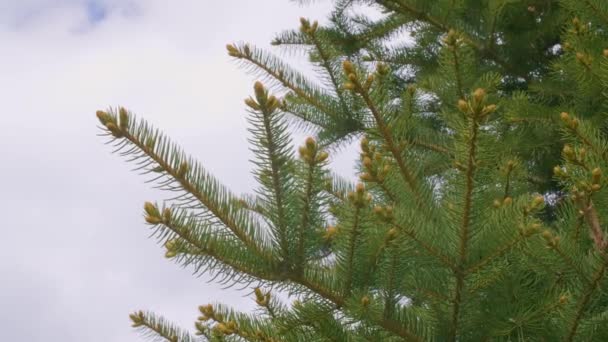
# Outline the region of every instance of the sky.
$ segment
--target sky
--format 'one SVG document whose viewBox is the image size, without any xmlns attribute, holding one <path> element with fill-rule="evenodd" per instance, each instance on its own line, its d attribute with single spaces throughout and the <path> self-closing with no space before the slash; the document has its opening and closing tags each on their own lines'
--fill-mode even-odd
<svg viewBox="0 0 608 342">
<path fill-rule="evenodd" d="M 128 314 L 139 309 L 152 310 L 191 330 L 199 305 L 218 301 L 249 311 L 254 305 L 248 290 L 225 289 L 203 277 L 199 278 L 164 257 L 164 249 L 156 244 L 143 220 L 143 202 L 166 199 L 167 195 L 151 190 L 124 160 L 113 154 L 98 131 L 95 110 L 122 105 L 164 131 L 235 193 L 251 192 L 254 186 L 247 140 L 247 123 L 243 99 L 251 94 L 254 78 L 240 69 L 225 53 L 225 43 L 246 41 L 293 59 L 268 45 L 275 32 L 299 26 L 299 16 L 322 21 L 331 6 L 330 1 L 318 1 L 305 8 L 286 0 L 177 0 L 0 0 L 0 88 L 2 112 L 0 119 L 0 178 L 3 182 L 0 200 L 1 225 L 0 270 L 0 341 L 124 342 L 141 340 L 130 326 Z M 352 174 L 353 152 L 330 156 L 339 173 Z"/>
</svg>

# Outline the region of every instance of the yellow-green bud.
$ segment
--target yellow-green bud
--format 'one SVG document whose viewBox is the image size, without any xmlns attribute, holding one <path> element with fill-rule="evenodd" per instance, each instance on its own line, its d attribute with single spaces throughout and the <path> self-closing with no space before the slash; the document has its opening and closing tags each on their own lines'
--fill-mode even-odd
<svg viewBox="0 0 608 342">
<path fill-rule="evenodd" d="M 127 111 L 124 107 L 120 107 L 119 110 L 119 116 L 120 122 L 119 122 L 121 130 L 125 130 L 128 128 L 129 124 L 129 115 Z"/>
<path fill-rule="evenodd" d="M 347 75 L 352 74 L 355 72 L 354 66 L 353 65 L 351 61 L 345 60 L 343 63 L 343 69 Z"/>
<path fill-rule="evenodd" d="M 544 197 L 540 195 L 539 195 L 535 197 L 532 202 L 532 207 L 535 208 L 544 204 Z"/>
<path fill-rule="evenodd" d="M 104 111 L 98 110 L 97 112 L 96 110 L 96 115 L 101 124 L 105 126 L 108 125 L 106 124 L 112 121 L 112 120 L 111 116 L 106 112 Z"/>
<path fill-rule="evenodd" d="M 250 97 L 246 99 L 245 100 L 245 104 L 254 110 L 259 110 L 260 108 L 260 107 L 256 101 L 252 98 Z"/>
<path fill-rule="evenodd" d="M 267 98 L 267 94 L 265 89 L 262 83 L 258 81 L 256 81 L 254 85 L 254 91 L 257 99 L 260 104 L 262 104 L 266 102 Z"/>
<path fill-rule="evenodd" d="M 327 160 L 329 155 L 328 152 L 324 151 L 323 151 L 318 154 L 316 162 L 321 163 Z"/>
<path fill-rule="evenodd" d="M 170 250 L 169 250 L 165 253 L 165 257 L 169 259 L 174 258 L 177 254 L 177 252 Z"/>
<path fill-rule="evenodd" d="M 564 156 L 569 159 L 573 159 L 574 157 L 574 151 L 570 145 L 566 144 L 563 148 L 562 153 L 563 151 Z"/>
<path fill-rule="evenodd" d="M 603 52 L 603 56 L 607 58 L 608 58 L 608 49 L 604 49 Z"/>
<path fill-rule="evenodd" d="M 503 199 L 503 204 L 504 206 L 508 206 L 512 204 L 513 201 L 511 197 L 507 197 Z"/>
<path fill-rule="evenodd" d="M 600 181 L 602 174 L 601 168 L 597 167 L 592 170 L 592 181 L 594 184 L 598 184 Z"/>
<path fill-rule="evenodd" d="M 155 217 L 160 217 L 160 213 L 158 209 L 153 203 L 149 202 L 145 202 L 144 207 L 145 212 L 150 216 Z"/>
<path fill-rule="evenodd" d="M 111 122 L 107 122 L 105 126 L 110 131 L 113 136 L 117 138 L 121 138 L 124 136 L 122 131 L 121 130 L 115 123 Z"/>
<path fill-rule="evenodd" d="M 357 184 L 355 189 L 357 193 L 361 194 L 365 191 L 365 187 L 364 184 L 360 183 Z"/>
<path fill-rule="evenodd" d="M 361 148 L 364 152 L 368 152 L 369 150 L 369 139 L 368 141 L 367 137 L 363 137 L 361 141 Z"/>
<path fill-rule="evenodd" d="M 363 296 L 361 300 L 361 303 L 363 307 L 367 307 L 370 303 L 370 298 L 367 296 Z"/>
<path fill-rule="evenodd" d="M 374 180 L 373 176 L 368 173 L 362 173 L 359 177 L 362 181 L 366 181 L 369 182 Z"/>
<path fill-rule="evenodd" d="M 356 88 L 355 84 L 349 81 L 348 81 L 343 84 L 343 88 L 347 90 L 354 90 Z"/>
<path fill-rule="evenodd" d="M 233 57 L 241 57 L 241 53 L 240 52 L 235 46 L 231 44 L 227 44 L 226 47 L 227 50 L 229 55 Z"/>
<path fill-rule="evenodd" d="M 480 104 L 481 103 L 485 100 L 486 94 L 485 90 L 482 88 L 477 88 L 473 93 L 473 97 L 476 103 Z"/>
<path fill-rule="evenodd" d="M 465 113 L 469 111 L 469 106 L 468 102 L 462 99 L 461 99 L 459 100 L 458 101 L 458 108 L 460 111 Z"/>
<path fill-rule="evenodd" d="M 313 137 L 307 137 L 305 141 L 306 146 L 308 149 L 313 150 L 316 148 L 316 143 Z"/>
</svg>

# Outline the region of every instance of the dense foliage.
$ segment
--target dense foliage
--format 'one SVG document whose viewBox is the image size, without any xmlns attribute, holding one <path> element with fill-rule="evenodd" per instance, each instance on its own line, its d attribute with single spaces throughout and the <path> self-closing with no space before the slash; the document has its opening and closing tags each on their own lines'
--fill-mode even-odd
<svg viewBox="0 0 608 342">
<path fill-rule="evenodd" d="M 326 26 L 302 18 L 299 30 L 278 33 L 273 45 L 306 53 L 319 74 L 305 76 L 280 59 L 248 44 L 226 46 L 230 55 L 282 96 L 278 97 L 257 81 L 253 97 L 247 98 L 252 149 L 256 156 L 254 172 L 259 185 L 253 195 L 239 196 L 232 193 L 158 131 L 123 108 L 96 112 L 103 128 L 116 147 L 161 187 L 181 194 L 161 204 L 145 203 L 146 219 L 165 248 L 167 257 L 231 284 L 253 284 L 260 313 L 241 313 L 221 305 L 202 305 L 193 336 L 149 312 L 132 313 L 133 325 L 152 338 L 173 341 L 597 341 L 608 340 L 607 248 L 608 194 L 604 172 L 608 167 L 608 146 L 605 120 L 608 80 L 608 2 L 601 0 L 384 0 L 372 1 L 338 0 Z M 328 171 L 328 157 L 343 143 L 360 138 L 360 183 L 352 184 Z M 295 153 L 286 128 L 294 124 L 314 132 Z M 299 300 L 288 304 L 275 294 L 283 292 L 298 296 Z"/>
</svg>

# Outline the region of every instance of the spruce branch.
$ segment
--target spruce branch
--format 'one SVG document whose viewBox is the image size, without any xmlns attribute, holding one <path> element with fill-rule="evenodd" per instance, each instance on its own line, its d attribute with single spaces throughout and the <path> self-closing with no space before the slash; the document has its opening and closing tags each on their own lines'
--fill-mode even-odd
<svg viewBox="0 0 608 342">
<path fill-rule="evenodd" d="M 147 124 L 142 120 L 136 129 L 135 121 L 132 115 L 124 116 L 132 123 L 128 126 L 117 124 L 116 116 L 111 112 L 98 111 L 97 116 L 106 129 L 117 139 L 123 139 L 124 143 L 120 148 L 124 148 L 128 144 L 132 144 L 132 149 L 125 152 L 129 154 L 133 151 L 139 151 L 151 161 L 157 164 L 159 168 L 180 185 L 184 192 L 191 195 L 197 200 L 216 218 L 249 248 L 262 258 L 270 262 L 275 258 L 260 246 L 241 224 L 247 223 L 245 217 L 239 217 L 225 207 L 206 190 L 219 190 L 219 185 L 205 173 L 202 167 L 183 161 L 178 166 L 174 166 L 175 155 L 169 160 L 168 150 L 177 150 L 172 144 L 159 133 L 149 129 Z M 195 184 L 192 177 L 188 177 L 188 172 L 195 172 L 208 184 Z"/>
<path fill-rule="evenodd" d="M 418 185 L 413 173 L 406 164 L 400 149 L 385 121 L 383 116 L 371 98 L 369 92 L 369 88 L 371 85 L 370 79 L 373 83 L 374 76 L 370 75 L 365 82 L 365 84 L 362 84 L 356 74 L 353 64 L 349 61 L 345 61 L 343 65 L 344 70 L 347 76 L 350 81 L 345 84 L 345 87 L 352 90 L 360 95 L 371 112 L 379 131 L 386 143 L 389 150 L 395 159 L 400 171 L 400 173 L 407 184 L 416 197 L 420 196 Z"/>
</svg>

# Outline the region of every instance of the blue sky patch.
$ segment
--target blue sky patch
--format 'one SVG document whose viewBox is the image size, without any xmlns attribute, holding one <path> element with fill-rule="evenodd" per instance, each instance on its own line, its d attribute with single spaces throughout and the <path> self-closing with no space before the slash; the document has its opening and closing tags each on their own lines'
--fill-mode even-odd
<svg viewBox="0 0 608 342">
<path fill-rule="evenodd" d="M 102 3 L 98 1 L 91 0 L 86 2 L 86 9 L 88 18 L 91 23 L 95 23 L 101 21 L 106 18 L 107 14 L 107 9 Z"/>
</svg>

